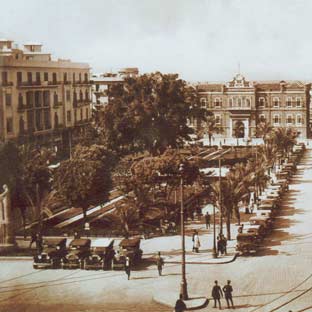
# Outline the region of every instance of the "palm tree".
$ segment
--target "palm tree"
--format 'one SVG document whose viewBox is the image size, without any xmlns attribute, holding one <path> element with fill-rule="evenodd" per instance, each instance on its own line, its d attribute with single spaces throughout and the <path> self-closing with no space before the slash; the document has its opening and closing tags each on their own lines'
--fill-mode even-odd
<svg viewBox="0 0 312 312">
<path fill-rule="evenodd" d="M 222 128 L 216 123 L 216 119 L 214 115 L 213 114 L 208 116 L 207 116 L 204 122 L 203 130 L 204 134 L 207 134 L 209 139 L 209 146 L 211 146 L 211 142 L 213 134 L 221 132 L 221 130 Z"/>
</svg>

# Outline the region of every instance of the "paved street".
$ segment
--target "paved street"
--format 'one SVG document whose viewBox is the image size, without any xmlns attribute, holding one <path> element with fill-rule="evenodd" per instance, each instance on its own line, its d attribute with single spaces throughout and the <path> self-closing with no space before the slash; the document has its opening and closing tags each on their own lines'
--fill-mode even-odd
<svg viewBox="0 0 312 312">
<path fill-rule="evenodd" d="M 312 240 L 312 152 L 310 149 L 303 159 L 284 199 L 281 215 L 276 219 L 274 232 L 266 239 L 263 247 L 256 256 L 246 257 L 240 257 L 234 263 L 209 265 L 201 264 L 193 264 L 187 265 L 187 276 L 189 292 L 193 294 L 210 296 L 213 282 L 216 278 L 223 284 L 228 279 L 232 280 L 235 295 L 234 302 L 237 306 L 236 311 L 254 312 L 263 311 L 308 311 L 312 311 L 312 281 L 311 266 L 312 252 L 311 248 Z M 110 271 L 106 272 L 57 270 L 33 271 L 31 261 L 3 261 L 1 265 L 0 278 L 0 311 L 163 311 L 172 311 L 172 308 L 163 307 L 153 302 L 153 294 L 178 289 L 180 280 L 180 264 L 167 264 L 164 269 L 164 276 L 158 278 L 155 266 L 143 267 L 136 271 L 132 272 L 132 279 L 128 281 L 123 271 Z M 203 311 L 213 311 L 211 302 Z"/>
</svg>

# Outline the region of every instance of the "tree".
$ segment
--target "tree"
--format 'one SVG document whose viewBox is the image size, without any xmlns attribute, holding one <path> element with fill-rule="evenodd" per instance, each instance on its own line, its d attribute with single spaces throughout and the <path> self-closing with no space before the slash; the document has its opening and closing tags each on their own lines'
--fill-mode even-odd
<svg viewBox="0 0 312 312">
<path fill-rule="evenodd" d="M 110 172 L 114 163 L 114 159 L 110 153 L 109 154 L 103 146 L 93 145 L 89 147 L 77 145 L 75 149 L 72 158 L 61 163 L 54 176 L 54 187 L 68 205 L 78 208 L 82 208 L 84 218 L 86 221 L 87 211 L 90 205 L 95 205 L 107 199 L 111 186 L 111 177 Z"/>
<path fill-rule="evenodd" d="M 119 84 L 113 85 L 110 91 L 110 96 L 111 100 L 105 108 L 98 127 L 102 133 L 103 139 L 109 148 L 114 149 L 120 154 L 125 154 L 133 152 L 147 150 L 153 155 L 160 154 L 169 146 L 174 147 L 182 145 L 185 139 L 189 139 L 189 134 L 193 132 L 187 125 L 187 120 L 193 109 L 192 103 L 196 109 L 196 90 L 186 85 L 185 81 L 178 79 L 178 75 L 174 74 L 162 74 L 158 72 L 156 73 L 143 75 L 137 78 L 126 78 L 123 84 Z"/>
<path fill-rule="evenodd" d="M 212 114 L 210 114 L 204 118 L 206 119 L 202 121 L 203 125 L 202 127 L 201 125 L 201 131 L 199 131 L 203 134 L 207 134 L 209 139 L 209 146 L 211 146 L 212 137 L 214 133 L 218 133 L 221 132 L 222 129 L 219 124 L 216 123 L 216 119 L 214 115 Z"/>
<path fill-rule="evenodd" d="M 245 129 L 244 125 L 241 121 L 237 121 L 235 124 L 234 128 L 233 129 L 234 136 L 237 140 L 237 147 L 239 144 L 239 140 L 237 139 L 244 137 L 244 133 Z"/>
</svg>

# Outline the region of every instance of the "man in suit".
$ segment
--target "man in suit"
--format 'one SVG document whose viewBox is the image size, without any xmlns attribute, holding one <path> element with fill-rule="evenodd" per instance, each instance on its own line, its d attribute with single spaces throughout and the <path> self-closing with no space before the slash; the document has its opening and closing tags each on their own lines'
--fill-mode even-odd
<svg viewBox="0 0 312 312">
<path fill-rule="evenodd" d="M 214 307 L 215 309 L 218 301 L 219 309 L 221 309 L 221 300 L 220 302 L 221 296 L 223 299 L 223 294 L 221 288 L 218 284 L 218 281 L 215 281 L 215 284 L 212 290 L 212 296 L 214 300 Z"/>
<path fill-rule="evenodd" d="M 229 280 L 228 279 L 227 283 L 228 284 L 223 287 L 223 290 L 224 294 L 227 304 L 228 308 L 230 308 L 230 304 L 231 302 L 231 307 L 234 308 L 234 306 L 232 296 L 233 289 L 231 285 L 231 281 Z"/>
</svg>

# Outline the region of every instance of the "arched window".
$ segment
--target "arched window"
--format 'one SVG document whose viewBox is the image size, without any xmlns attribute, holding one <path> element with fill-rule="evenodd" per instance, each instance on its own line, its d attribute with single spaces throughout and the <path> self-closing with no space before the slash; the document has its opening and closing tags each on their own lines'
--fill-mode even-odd
<svg viewBox="0 0 312 312">
<path fill-rule="evenodd" d="M 89 93 L 87 89 L 85 92 L 85 98 L 87 102 L 89 99 Z"/>
<path fill-rule="evenodd" d="M 296 116 L 296 123 L 300 125 L 303 123 L 302 116 L 303 115 L 299 114 Z"/>
<path fill-rule="evenodd" d="M 243 99 L 239 98 L 237 100 L 237 106 L 240 107 L 242 106 L 242 100 Z"/>
<path fill-rule="evenodd" d="M 221 107 L 221 103 L 222 103 L 220 99 L 221 98 L 216 98 L 215 97 L 214 102 L 215 107 Z"/>
<path fill-rule="evenodd" d="M 277 113 L 275 116 L 274 114 L 273 122 L 275 125 L 279 125 L 280 121 L 280 117 Z"/>
<path fill-rule="evenodd" d="M 293 123 L 293 119 L 292 115 L 287 115 L 286 123 L 288 124 L 288 125 Z"/>
<path fill-rule="evenodd" d="M 251 102 L 249 98 L 247 98 L 246 100 L 245 98 L 246 107 L 250 107 L 251 106 Z"/>
<path fill-rule="evenodd" d="M 207 102 L 206 98 L 202 98 L 200 99 L 201 107 L 204 108 L 205 108 L 207 103 Z"/>
<path fill-rule="evenodd" d="M 83 93 L 80 89 L 80 101 L 83 101 Z"/>
<path fill-rule="evenodd" d="M 280 101 L 278 97 L 274 97 L 273 100 L 273 106 L 275 107 L 279 107 L 279 105 Z"/>
<path fill-rule="evenodd" d="M 302 105 L 302 101 L 301 97 L 297 97 L 296 100 L 296 105 L 297 107 L 301 107 Z"/>
<path fill-rule="evenodd" d="M 290 97 L 289 96 L 286 100 L 286 106 L 288 107 L 292 107 L 292 98 Z"/>
</svg>

